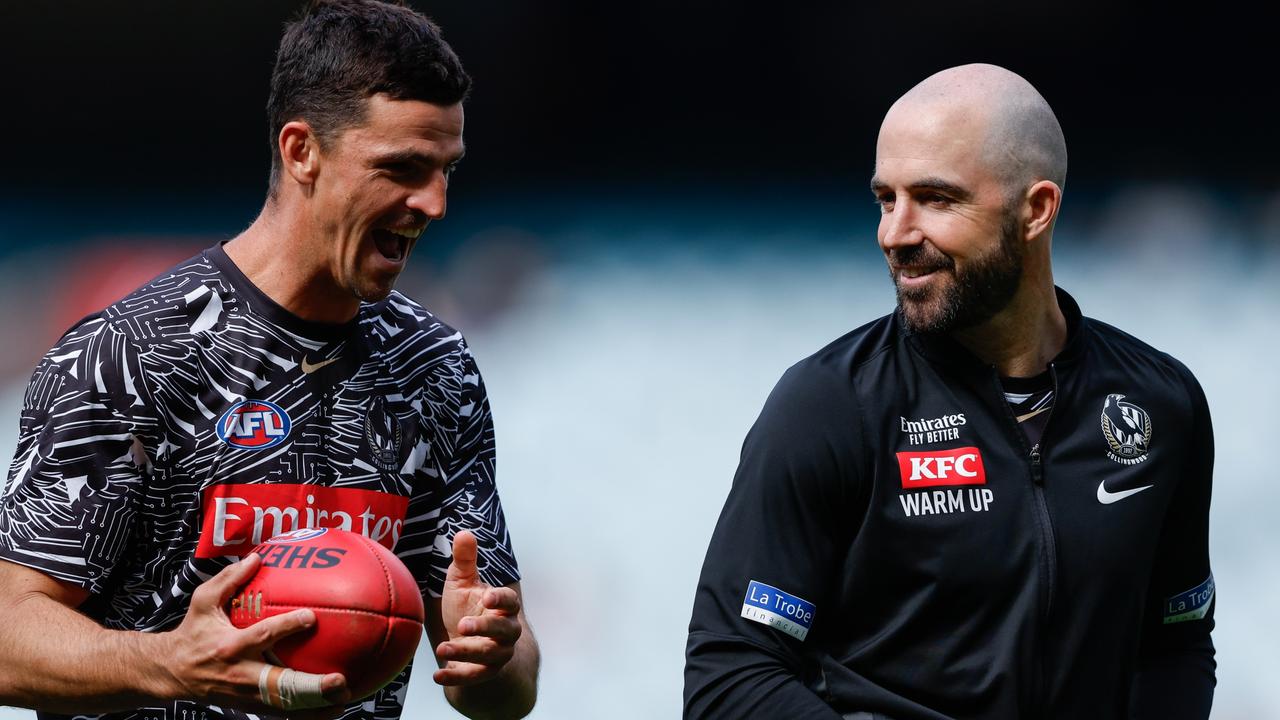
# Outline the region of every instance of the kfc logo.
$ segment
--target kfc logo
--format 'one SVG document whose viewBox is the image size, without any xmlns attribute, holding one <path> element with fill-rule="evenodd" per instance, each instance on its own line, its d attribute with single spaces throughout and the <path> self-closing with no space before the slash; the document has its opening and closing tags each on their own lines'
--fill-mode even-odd
<svg viewBox="0 0 1280 720">
<path fill-rule="evenodd" d="M 975 447 L 954 448 L 956 449 L 921 452 L 900 452 L 896 453 L 900 470 L 902 488 L 914 488 L 957 485 L 981 485 L 986 483 L 984 467 L 979 449 Z"/>
<path fill-rule="evenodd" d="M 276 446 L 285 440 L 292 424 L 288 415 L 281 407 L 268 401 L 252 400 L 245 400 L 231 406 L 219 419 L 216 428 L 217 435 L 224 443 L 237 448 L 258 450 Z"/>
<path fill-rule="evenodd" d="M 402 533 L 409 498 L 376 491 L 297 484 L 227 484 L 211 486 L 204 491 L 202 501 L 202 527 L 195 557 L 244 556 L 265 540 L 284 533 L 313 528 L 334 528 L 360 533 L 392 550 Z"/>
</svg>

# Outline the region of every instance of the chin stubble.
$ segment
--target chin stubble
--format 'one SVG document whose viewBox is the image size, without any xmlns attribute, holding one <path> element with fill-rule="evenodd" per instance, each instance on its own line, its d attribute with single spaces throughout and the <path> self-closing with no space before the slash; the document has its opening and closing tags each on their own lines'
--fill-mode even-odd
<svg viewBox="0 0 1280 720">
<path fill-rule="evenodd" d="M 943 288 L 938 298 L 934 292 L 904 290 L 890 270 L 897 292 L 898 312 L 906 328 L 917 333 L 944 333 L 976 326 L 988 320 L 1007 306 L 1020 286 L 1025 250 L 1019 235 L 1016 213 L 1006 212 L 1002 220 L 998 245 L 994 252 L 962 270 L 949 262 L 952 281 Z M 891 258 L 897 264 L 911 264 L 936 258 L 921 258 L 916 254 L 932 252 L 941 255 L 936 249 L 925 250 L 923 246 L 915 246 Z M 926 262 L 929 266 L 946 267 L 940 262 Z"/>
</svg>

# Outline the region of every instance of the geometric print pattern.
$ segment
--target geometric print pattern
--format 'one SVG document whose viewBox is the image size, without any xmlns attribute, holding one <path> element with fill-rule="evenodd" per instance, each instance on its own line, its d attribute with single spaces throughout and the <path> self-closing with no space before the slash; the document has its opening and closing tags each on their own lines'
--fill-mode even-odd
<svg viewBox="0 0 1280 720">
<path fill-rule="evenodd" d="M 376 492 L 409 499 L 394 550 L 414 574 L 424 594 L 440 595 L 455 531 L 469 528 L 479 540 L 481 578 L 497 587 L 520 579 L 494 480 L 494 437 L 489 405 L 475 360 L 461 335 L 397 291 L 379 303 L 363 303 L 356 318 L 343 325 L 312 323 L 288 313 L 255 288 L 217 245 L 166 272 L 128 296 L 72 327 L 38 364 L 22 403 L 19 441 L 0 503 L 0 556 L 92 591 L 81 610 L 108 628 L 159 631 L 174 627 L 185 614 L 192 591 L 236 556 L 196 557 L 203 529 L 207 533 L 210 488 L 220 485 L 314 485 Z M 282 441 L 261 449 L 238 447 L 218 434 L 228 409 L 247 400 L 271 402 L 288 416 L 289 429 Z M 184 720 L 247 717 L 237 711 L 178 702 L 162 707 L 92 716 L 123 720 Z M 391 719 L 401 714 L 409 669 L 371 699 L 348 707 L 345 718 Z"/>
</svg>

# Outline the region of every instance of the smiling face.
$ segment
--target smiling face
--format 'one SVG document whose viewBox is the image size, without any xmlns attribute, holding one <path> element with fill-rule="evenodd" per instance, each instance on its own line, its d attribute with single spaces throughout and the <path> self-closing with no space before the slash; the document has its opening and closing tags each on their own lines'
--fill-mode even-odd
<svg viewBox="0 0 1280 720">
<path fill-rule="evenodd" d="M 316 275 L 328 288 L 316 290 L 357 302 L 382 300 L 390 293 L 421 233 L 430 221 L 444 217 L 449 173 L 464 154 L 462 104 L 443 106 L 415 100 L 394 100 L 380 94 L 369 98 L 363 123 L 345 129 L 319 152 L 316 176 L 309 192 L 307 206 L 315 233 L 309 244 L 310 258 L 303 258 L 304 263 L 322 263 Z"/>
<path fill-rule="evenodd" d="M 1025 249 L 1015 206 L 1009 203 L 1003 186 L 987 161 L 987 136 L 983 114 L 952 105 L 899 102 L 887 114 L 877 142 L 876 173 L 870 185 L 882 212 L 877 235 L 896 288 L 901 316 L 909 328 L 918 332 L 945 332 L 979 325 L 1005 308 L 1014 297 L 1021 282 Z"/>
</svg>

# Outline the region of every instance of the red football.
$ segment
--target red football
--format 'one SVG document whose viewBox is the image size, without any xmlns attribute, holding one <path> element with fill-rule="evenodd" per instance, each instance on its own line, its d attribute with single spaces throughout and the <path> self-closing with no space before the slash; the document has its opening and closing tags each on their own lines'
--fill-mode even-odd
<svg viewBox="0 0 1280 720">
<path fill-rule="evenodd" d="M 253 550 L 263 558 L 256 574 L 232 600 L 229 615 L 234 626 L 244 628 L 264 618 L 302 608 L 311 608 L 317 617 L 314 628 L 288 637 L 275 645 L 273 652 L 282 665 L 301 671 L 319 674 L 338 672 L 344 674 L 353 699 L 364 698 L 394 679 L 412 658 L 423 632 L 424 610 L 422 597 L 411 573 L 389 549 L 358 533 L 332 529 L 302 529 L 275 536 Z"/>
</svg>

